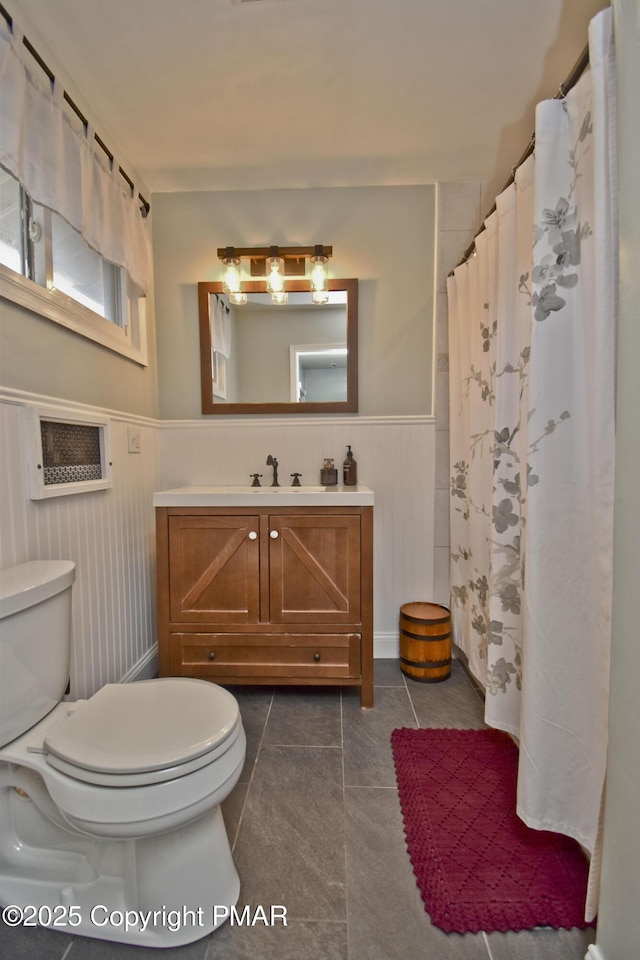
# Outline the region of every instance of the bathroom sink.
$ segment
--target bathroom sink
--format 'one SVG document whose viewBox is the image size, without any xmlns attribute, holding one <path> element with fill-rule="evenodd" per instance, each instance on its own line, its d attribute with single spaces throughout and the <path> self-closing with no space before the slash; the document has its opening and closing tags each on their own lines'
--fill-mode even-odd
<svg viewBox="0 0 640 960">
<path fill-rule="evenodd" d="M 155 492 L 153 496 L 153 505 L 157 507 L 182 506 L 249 506 L 253 505 L 310 506 L 324 506 L 373 505 L 374 501 L 373 491 L 366 486 L 358 485 L 353 487 L 313 485 L 270 487 L 253 487 L 249 485 L 194 485 Z"/>
</svg>

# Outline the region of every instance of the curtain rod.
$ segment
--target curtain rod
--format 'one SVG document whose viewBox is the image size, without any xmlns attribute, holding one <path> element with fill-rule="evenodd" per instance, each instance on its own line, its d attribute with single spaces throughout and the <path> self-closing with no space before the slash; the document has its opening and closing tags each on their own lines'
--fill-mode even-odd
<svg viewBox="0 0 640 960">
<path fill-rule="evenodd" d="M 55 77 L 53 72 L 30 42 L 27 37 L 23 35 L 23 44 L 53 84 Z M 77 105 L 65 90 L 62 95 L 64 99 L 82 123 L 86 135 L 89 125 L 88 120 Z M 112 166 L 115 158 L 113 154 L 98 134 L 94 133 L 95 140 L 106 155 Z M 0 2 L 0 13 L 7 23 L 9 29 L 13 34 L 13 17 Z M 138 198 L 141 204 L 141 212 L 144 218 L 150 212 L 150 203 L 138 192 Z M 134 182 L 120 165 L 118 171 L 133 192 Z"/>
<path fill-rule="evenodd" d="M 589 65 L 589 49 L 587 44 L 564 82 L 560 83 L 558 91 L 552 99 L 564 99 L 568 93 L 576 84 Z M 498 196 L 514 182 L 517 169 L 523 164 L 534 151 L 535 147 L 535 131 L 531 136 L 527 147 L 513 168 L 510 176 L 498 194 Z M 473 240 L 454 269 L 447 276 L 453 276 L 454 270 L 469 260 L 475 249 L 476 238 L 485 230 L 484 221 L 496 211 L 497 207 L 495 202 L 483 219 L 482 225 L 476 234 Z"/>
</svg>

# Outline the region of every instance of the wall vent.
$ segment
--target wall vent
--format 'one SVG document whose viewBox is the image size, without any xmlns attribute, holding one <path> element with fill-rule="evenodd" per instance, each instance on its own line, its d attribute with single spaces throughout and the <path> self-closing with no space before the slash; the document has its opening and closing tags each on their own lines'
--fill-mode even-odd
<svg viewBox="0 0 640 960">
<path fill-rule="evenodd" d="M 31 499 L 44 499 L 52 497 L 101 490 L 111 487 L 111 463 L 109 449 L 109 420 L 75 413 L 37 407 L 26 407 L 25 414 L 27 461 Z"/>
<path fill-rule="evenodd" d="M 44 485 L 102 479 L 103 467 L 100 440 L 100 426 L 41 419 L 40 424 L 43 457 L 42 461 Z"/>
</svg>

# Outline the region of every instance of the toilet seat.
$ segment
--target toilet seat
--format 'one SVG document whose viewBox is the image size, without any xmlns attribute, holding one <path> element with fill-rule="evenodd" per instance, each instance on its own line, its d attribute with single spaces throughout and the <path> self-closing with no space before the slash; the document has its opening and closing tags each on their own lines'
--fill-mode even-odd
<svg viewBox="0 0 640 960">
<path fill-rule="evenodd" d="M 56 809 L 71 828 L 94 837 L 128 839 L 154 836 L 192 822 L 225 798 L 237 781 L 245 760 L 246 740 L 241 720 L 233 726 L 229 734 L 216 748 L 196 759 L 161 771 L 152 771 L 136 775 L 101 774 L 69 764 L 68 771 L 61 769 L 66 763 L 48 752 L 44 745 L 57 726 L 61 732 L 73 713 L 79 717 L 90 701 L 79 701 L 72 703 L 60 703 L 50 714 L 20 737 L 0 749 L 0 763 L 10 764 L 16 770 L 32 771 L 38 775 Z M 226 690 L 211 684 L 212 695 L 221 694 L 225 700 L 232 696 Z M 194 686 L 207 683 L 196 679 L 187 682 Z"/>
<path fill-rule="evenodd" d="M 136 787 L 173 780 L 203 768 L 223 755 L 237 739 L 241 724 L 237 700 L 223 688 L 204 681 L 181 678 L 164 678 L 129 684 L 111 684 L 104 687 L 49 730 L 43 741 L 48 764 L 71 778 L 89 784 L 114 787 Z"/>
</svg>

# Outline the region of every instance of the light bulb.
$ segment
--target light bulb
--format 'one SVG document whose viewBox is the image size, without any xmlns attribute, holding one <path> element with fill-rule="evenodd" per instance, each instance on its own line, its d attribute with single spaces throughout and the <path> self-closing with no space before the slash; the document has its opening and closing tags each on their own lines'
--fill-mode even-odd
<svg viewBox="0 0 640 960">
<path fill-rule="evenodd" d="M 231 304 L 238 305 L 243 305 L 247 303 L 247 292 L 236 291 L 229 294 L 229 300 Z"/>
<path fill-rule="evenodd" d="M 278 304 L 280 305 L 288 303 L 288 293 L 283 290 L 280 291 L 272 291 L 271 295 L 271 299 L 274 304 Z"/>
<path fill-rule="evenodd" d="M 236 257 L 229 257 L 222 260 L 225 266 L 225 271 L 223 277 L 223 289 L 225 293 L 230 294 L 239 293 L 241 289 L 240 259 Z"/>
<path fill-rule="evenodd" d="M 267 288 L 272 292 L 279 292 L 284 290 L 284 274 L 285 268 L 284 263 L 284 259 L 278 256 L 273 256 L 266 259 Z"/>
<path fill-rule="evenodd" d="M 323 304 L 329 301 L 329 290 L 321 290 L 313 289 L 311 294 L 312 298 L 312 302 L 315 304 Z"/>
<path fill-rule="evenodd" d="M 310 279 L 311 281 L 311 289 L 317 291 L 325 290 L 327 286 L 327 266 L 328 258 L 320 255 L 310 257 L 311 271 Z"/>
</svg>

